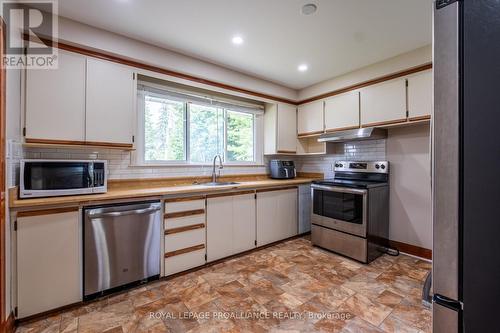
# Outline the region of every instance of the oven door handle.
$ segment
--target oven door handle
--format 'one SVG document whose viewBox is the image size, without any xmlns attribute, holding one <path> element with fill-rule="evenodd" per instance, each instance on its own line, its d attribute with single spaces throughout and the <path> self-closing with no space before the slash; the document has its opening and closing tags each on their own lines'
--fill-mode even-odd
<svg viewBox="0 0 500 333">
<path fill-rule="evenodd" d="M 345 193 L 355 194 L 359 194 L 363 195 L 367 193 L 367 189 L 356 189 L 343 187 L 333 186 L 329 186 L 314 184 L 312 184 L 311 187 L 313 189 L 323 190 L 327 191 Z"/>
</svg>

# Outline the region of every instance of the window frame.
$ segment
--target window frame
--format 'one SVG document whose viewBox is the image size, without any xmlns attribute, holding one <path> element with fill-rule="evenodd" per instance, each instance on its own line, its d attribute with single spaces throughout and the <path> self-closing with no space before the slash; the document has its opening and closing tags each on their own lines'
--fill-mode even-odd
<svg viewBox="0 0 500 333">
<path fill-rule="evenodd" d="M 190 161 L 190 104 L 216 106 L 187 98 L 178 98 L 169 94 L 171 91 L 151 86 L 155 91 L 163 91 L 166 93 L 153 92 L 142 89 L 137 90 L 136 132 L 135 149 L 132 154 L 132 162 L 134 166 L 212 166 L 212 161 L 203 163 Z M 184 146 L 185 160 L 157 160 L 153 161 L 145 159 L 145 99 L 146 95 L 183 102 L 184 106 Z M 263 120 L 263 112 L 256 108 L 254 112 L 250 111 L 244 111 L 235 104 L 233 109 L 221 106 L 224 121 L 223 132 L 223 152 L 220 154 L 223 159 L 223 164 L 229 166 L 263 166 L 263 161 L 264 157 L 263 152 L 264 127 Z M 228 111 L 251 114 L 253 117 L 253 161 L 228 161 L 227 154 L 227 117 Z"/>
</svg>

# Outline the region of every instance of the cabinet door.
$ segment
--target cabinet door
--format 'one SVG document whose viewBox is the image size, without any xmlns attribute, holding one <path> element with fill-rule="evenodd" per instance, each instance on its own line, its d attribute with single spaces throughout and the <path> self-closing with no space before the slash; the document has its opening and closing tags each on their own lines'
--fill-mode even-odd
<svg viewBox="0 0 500 333">
<path fill-rule="evenodd" d="M 277 111 L 277 153 L 296 153 L 297 129 L 297 115 L 296 106 L 292 105 L 279 103 Z"/>
<path fill-rule="evenodd" d="M 260 246 L 279 240 L 279 232 L 280 228 L 278 218 L 278 201 L 276 192 L 272 191 L 268 192 L 258 192 L 256 201 L 257 209 L 257 245 Z"/>
<path fill-rule="evenodd" d="M 80 251 L 81 247 L 81 239 L 78 210 L 74 211 L 45 215 L 18 217 L 17 222 L 17 280 L 18 302 L 18 317 L 21 318 L 70 304 L 81 301 L 81 268 L 82 263 Z"/>
<path fill-rule="evenodd" d="M 428 117 L 430 117 L 432 110 L 432 71 L 428 71 L 422 72 L 408 77 L 408 104 L 409 120 L 416 120 Z"/>
<path fill-rule="evenodd" d="M 264 245 L 290 237 L 297 234 L 297 189 L 291 189 L 287 190 L 282 190 L 263 192 L 257 193 L 257 242 L 258 246 Z"/>
<path fill-rule="evenodd" d="M 320 101 L 316 101 L 298 106 L 297 117 L 297 121 L 298 135 L 317 134 L 324 132 L 324 110 L 323 108 L 324 104 L 323 100 Z"/>
<path fill-rule="evenodd" d="M 207 198 L 207 261 L 212 261 L 229 256 L 233 253 L 233 211 L 232 196 L 225 196 L 223 197 Z"/>
<path fill-rule="evenodd" d="M 354 91 L 335 96 L 325 100 L 325 127 L 326 131 L 344 130 L 358 128 L 360 124 L 359 121 L 359 91 Z"/>
<path fill-rule="evenodd" d="M 287 189 L 289 190 L 278 191 L 278 219 L 280 226 L 279 235 L 279 239 L 283 239 L 297 235 L 298 231 L 298 222 L 297 218 L 298 212 L 297 205 L 298 197 L 298 193 L 297 189 Z"/>
<path fill-rule="evenodd" d="M 363 88 L 360 92 L 360 103 L 361 125 L 365 127 L 386 124 L 402 122 L 406 121 L 406 79 L 396 79 L 375 85 Z"/>
<path fill-rule="evenodd" d="M 84 56 L 59 50 L 58 59 L 58 68 L 50 70 L 30 69 L 26 71 L 26 111 L 25 115 L 26 131 L 26 139 L 36 139 L 70 141 L 83 143 L 85 134 L 85 74 L 86 60 Z"/>
<path fill-rule="evenodd" d="M 132 144 L 134 117 L 135 84 L 133 71 L 129 68 L 121 65 L 97 59 L 88 58 L 87 67 L 86 130 L 86 141 L 91 142 L 99 143 Z"/>
<path fill-rule="evenodd" d="M 251 194 L 237 195 L 233 197 L 233 254 L 239 253 L 251 249 L 255 247 L 256 233 L 255 197 L 253 193 Z"/>
</svg>

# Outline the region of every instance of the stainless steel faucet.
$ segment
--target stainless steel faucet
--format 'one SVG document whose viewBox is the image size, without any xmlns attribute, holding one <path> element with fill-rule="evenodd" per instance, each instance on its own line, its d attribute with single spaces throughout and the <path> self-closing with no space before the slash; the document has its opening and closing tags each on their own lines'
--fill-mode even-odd
<svg viewBox="0 0 500 333">
<path fill-rule="evenodd" d="M 214 156 L 213 163 L 212 178 L 212 182 L 215 183 L 217 182 L 217 175 L 215 170 L 215 166 L 217 158 L 219 158 L 219 170 L 222 169 L 223 169 L 222 159 L 220 155 L 218 154 Z"/>
</svg>

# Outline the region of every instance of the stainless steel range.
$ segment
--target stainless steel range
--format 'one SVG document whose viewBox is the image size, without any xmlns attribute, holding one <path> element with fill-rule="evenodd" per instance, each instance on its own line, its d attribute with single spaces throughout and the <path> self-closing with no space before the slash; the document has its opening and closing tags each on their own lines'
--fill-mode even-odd
<svg viewBox="0 0 500 333">
<path fill-rule="evenodd" d="M 334 163 L 335 178 L 313 181 L 312 187 L 312 241 L 313 245 L 319 246 L 365 263 L 368 263 L 384 253 L 388 245 L 389 229 L 389 186 L 388 182 L 389 170 L 389 162 L 385 161 L 362 162 L 358 161 L 338 161 Z"/>
</svg>

